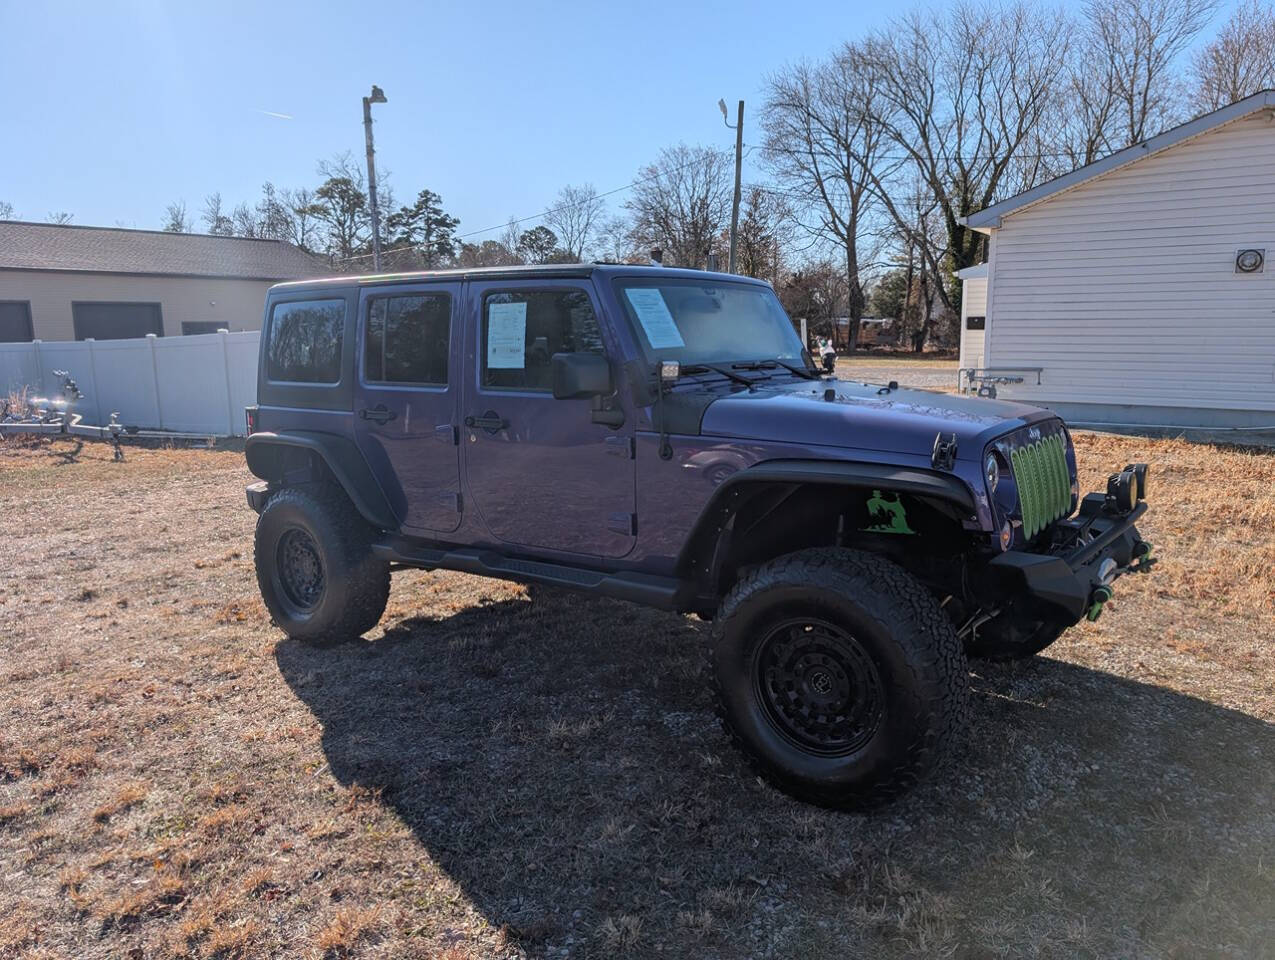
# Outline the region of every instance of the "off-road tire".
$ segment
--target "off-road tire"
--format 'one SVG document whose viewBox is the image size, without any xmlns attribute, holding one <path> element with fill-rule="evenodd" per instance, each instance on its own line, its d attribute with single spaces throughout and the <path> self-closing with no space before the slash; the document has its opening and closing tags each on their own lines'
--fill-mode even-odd
<svg viewBox="0 0 1275 960">
<path fill-rule="evenodd" d="M 966 638 L 965 649 L 968 658 L 998 661 L 1010 661 L 1027 659 L 1043 651 L 1058 639 L 1068 628 L 1057 623 L 1045 620 L 1031 620 L 1014 614 L 1010 611 L 976 628 L 972 636 Z"/>
<path fill-rule="evenodd" d="M 888 802 L 915 785 L 959 737 L 969 719 L 968 675 L 964 651 L 951 623 L 929 590 L 900 566 L 880 556 L 848 549 L 816 548 L 785 555 L 744 573 L 723 601 L 714 622 L 709 659 L 717 710 L 726 730 L 753 768 L 782 791 L 810 803 L 838 809 L 867 808 Z M 776 717 L 774 676 L 779 658 L 767 654 L 774 637 L 794 636 L 798 645 L 811 628 L 790 626 L 804 619 L 837 627 L 865 653 L 854 664 L 872 663 L 878 683 L 865 685 L 866 700 L 877 705 L 875 725 L 837 725 L 846 712 L 857 710 L 850 696 L 842 706 L 827 707 L 833 723 L 815 716 L 813 734 L 797 733 L 796 737 L 824 736 L 829 729 L 854 729 L 859 739 L 845 738 L 838 756 L 807 747 L 794 738 L 792 723 Z M 808 671 L 793 690 L 812 678 L 826 680 Z M 818 653 L 787 662 L 817 662 Z M 782 640 L 789 653 L 794 644 Z M 864 666 L 857 673 L 873 673 Z"/>
<path fill-rule="evenodd" d="M 283 488 L 269 499 L 257 522 L 254 543 L 254 559 L 261 596 L 275 624 L 291 638 L 311 643 L 333 643 L 357 637 L 375 626 L 384 612 L 390 588 L 389 563 L 375 557 L 370 550 L 372 531 L 340 490 L 328 485 Z M 319 584 L 310 603 L 297 602 L 297 588 L 285 582 L 279 556 L 286 536 L 299 545 L 299 551 L 317 560 Z"/>
</svg>

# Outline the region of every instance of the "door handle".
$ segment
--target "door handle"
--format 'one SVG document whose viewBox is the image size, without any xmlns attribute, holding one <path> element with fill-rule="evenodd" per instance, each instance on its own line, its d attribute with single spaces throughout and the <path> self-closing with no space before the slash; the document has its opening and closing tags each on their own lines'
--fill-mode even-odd
<svg viewBox="0 0 1275 960">
<path fill-rule="evenodd" d="M 481 416 L 470 415 L 465 418 L 465 423 L 467 427 L 483 429 L 492 434 L 508 428 L 509 422 L 492 411 L 488 411 Z"/>
<path fill-rule="evenodd" d="M 378 404 L 376 407 L 368 409 L 367 408 L 360 410 L 359 416 L 365 420 L 373 421 L 379 424 L 383 424 L 396 418 L 398 413 L 386 408 L 385 404 Z"/>
</svg>

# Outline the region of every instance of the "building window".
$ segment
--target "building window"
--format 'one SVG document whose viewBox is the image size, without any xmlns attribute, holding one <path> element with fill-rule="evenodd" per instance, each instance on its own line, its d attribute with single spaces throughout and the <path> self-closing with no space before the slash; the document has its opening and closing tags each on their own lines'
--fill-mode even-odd
<svg viewBox="0 0 1275 960">
<path fill-rule="evenodd" d="M 446 294 L 415 294 L 374 299 L 369 303 L 364 342 L 364 373 L 366 382 L 442 386 L 447 385 L 451 310 L 451 297 Z"/>
<path fill-rule="evenodd" d="M 560 352 L 604 353 L 598 322 L 589 296 L 581 289 L 565 290 L 525 290 L 490 294 L 485 298 L 483 316 L 482 383 L 485 387 L 549 392 L 552 388 L 551 356 Z"/>
<path fill-rule="evenodd" d="M 341 299 L 276 303 L 272 309 L 267 356 L 267 377 L 273 381 L 324 384 L 334 384 L 340 381 L 346 301 Z"/>
<path fill-rule="evenodd" d="M 966 321 L 966 330 L 985 330 L 985 316 L 967 316 Z"/>
<path fill-rule="evenodd" d="M 182 336 L 212 334 L 221 329 L 226 329 L 226 324 L 219 321 L 182 321 L 181 326 Z"/>
<path fill-rule="evenodd" d="M 75 340 L 91 339 L 102 340 L 129 339 L 143 337 L 149 334 L 163 335 L 161 307 L 158 303 L 94 302 L 72 302 L 72 309 Z"/>
<path fill-rule="evenodd" d="M 34 339 L 33 328 L 29 301 L 0 301 L 0 342 L 29 342 Z"/>
</svg>

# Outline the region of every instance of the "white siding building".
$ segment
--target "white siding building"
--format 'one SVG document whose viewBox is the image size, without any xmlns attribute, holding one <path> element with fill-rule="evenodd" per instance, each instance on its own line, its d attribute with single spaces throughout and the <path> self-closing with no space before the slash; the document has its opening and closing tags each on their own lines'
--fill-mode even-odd
<svg viewBox="0 0 1275 960">
<path fill-rule="evenodd" d="M 985 329 L 987 302 L 988 264 L 981 264 L 956 272 L 962 284 L 960 355 L 960 369 L 978 369 L 984 367 Z"/>
<path fill-rule="evenodd" d="M 983 290 L 975 267 L 963 272 L 962 367 L 983 367 L 993 374 L 1021 372 L 1023 383 L 999 385 L 1000 395 L 1048 406 L 1076 422 L 1245 427 L 1275 425 L 1275 135 L 1275 92 L 1262 92 L 968 217 L 967 225 L 991 236 Z M 964 320 L 980 305 L 987 320 L 982 341 Z"/>
</svg>

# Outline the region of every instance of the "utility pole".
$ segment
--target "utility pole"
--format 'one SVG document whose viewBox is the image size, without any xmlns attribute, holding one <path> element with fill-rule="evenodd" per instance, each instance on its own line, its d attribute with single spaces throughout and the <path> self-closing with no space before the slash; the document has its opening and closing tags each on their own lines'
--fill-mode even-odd
<svg viewBox="0 0 1275 960">
<path fill-rule="evenodd" d="M 363 113 L 363 121 L 365 129 L 366 153 L 368 176 L 368 192 L 372 229 L 373 263 L 374 271 L 379 272 L 381 267 L 379 228 L 379 215 L 377 201 L 371 107 L 372 103 L 386 103 L 387 99 L 379 86 L 373 85 L 370 96 L 362 97 Z"/>
<path fill-rule="evenodd" d="M 719 105 L 725 126 L 736 131 L 734 195 L 733 196 L 728 267 L 728 272 L 733 274 L 737 272 L 737 236 L 739 212 L 741 197 L 742 139 L 744 112 L 744 100 L 738 101 L 737 122 L 732 128 L 728 121 L 728 111 L 724 99 L 719 99 Z"/>
</svg>

